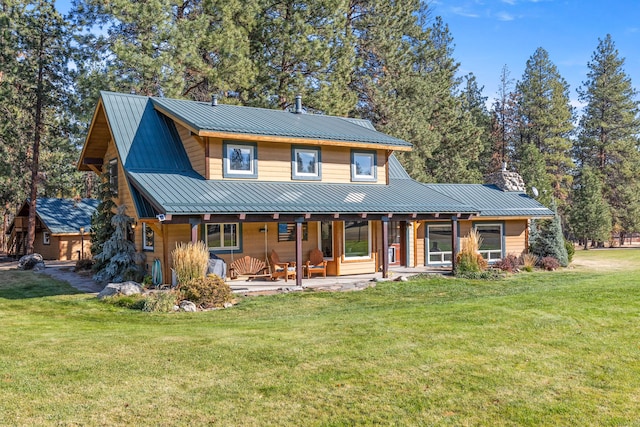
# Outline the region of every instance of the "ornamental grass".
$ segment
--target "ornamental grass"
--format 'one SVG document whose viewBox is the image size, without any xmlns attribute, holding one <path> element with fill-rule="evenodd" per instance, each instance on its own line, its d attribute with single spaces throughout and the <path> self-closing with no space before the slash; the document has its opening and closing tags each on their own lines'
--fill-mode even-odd
<svg viewBox="0 0 640 427">
<path fill-rule="evenodd" d="M 197 278 L 204 277 L 208 266 L 209 254 L 208 250 L 204 242 L 199 241 L 197 242 L 192 242 L 176 244 L 176 248 L 172 251 L 173 267 L 176 273 L 178 285 L 182 284 Z"/>
</svg>

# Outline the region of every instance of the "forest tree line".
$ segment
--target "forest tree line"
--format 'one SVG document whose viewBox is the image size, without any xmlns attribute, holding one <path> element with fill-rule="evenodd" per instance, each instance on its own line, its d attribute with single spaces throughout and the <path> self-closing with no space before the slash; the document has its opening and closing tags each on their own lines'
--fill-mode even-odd
<svg viewBox="0 0 640 427">
<path fill-rule="evenodd" d="M 0 159 L 0 205 L 4 208 L 2 240 L 11 214 L 28 197 L 95 197 L 97 177 L 77 172 L 75 166 L 100 90 L 206 101 L 217 93 L 225 103 L 288 110 L 300 93 L 307 112 L 369 119 L 378 130 L 413 143 L 414 151 L 397 155 L 412 177 L 423 182 L 481 183 L 485 175 L 499 170 L 504 162 L 522 175 L 531 195 L 536 187 L 539 201 L 546 205 L 557 204 L 568 234 L 581 239 L 608 240 L 612 231 L 624 234 L 639 230 L 640 201 L 638 100 L 622 58 L 609 34 L 599 39 L 588 65 L 588 73 L 577 93 L 585 107 L 579 117 L 570 102 L 570 89 L 544 48 L 538 48 L 528 60 L 522 77 L 514 80 L 505 66 L 500 74 L 498 97 L 490 106 L 473 74 L 461 76 L 454 55 L 454 39 L 445 21 L 432 14 L 426 0 L 142 0 L 74 0 L 69 15 L 61 16 L 52 0 L 26 1 L 0 0 Z"/>
</svg>

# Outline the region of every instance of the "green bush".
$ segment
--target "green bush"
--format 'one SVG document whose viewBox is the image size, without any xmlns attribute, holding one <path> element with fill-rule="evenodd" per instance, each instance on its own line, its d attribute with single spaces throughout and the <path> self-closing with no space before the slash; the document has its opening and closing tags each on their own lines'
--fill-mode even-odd
<svg viewBox="0 0 640 427">
<path fill-rule="evenodd" d="M 180 295 L 175 291 L 172 290 L 168 291 L 150 292 L 144 299 L 143 311 L 150 312 L 160 312 L 164 313 L 173 312 Z"/>
<path fill-rule="evenodd" d="M 573 242 L 565 240 L 564 244 L 567 252 L 568 258 L 568 262 L 571 263 L 574 255 L 575 253 L 575 247 L 573 243 Z"/>
<path fill-rule="evenodd" d="M 145 302 L 145 297 L 140 294 L 134 294 L 132 295 L 116 295 L 104 298 L 102 301 L 109 304 L 116 306 L 130 309 L 135 310 L 142 310 L 144 306 Z"/>
<path fill-rule="evenodd" d="M 505 273 L 500 270 L 494 269 L 488 269 L 483 271 L 469 272 L 460 273 L 455 276 L 463 279 L 478 280 L 499 280 L 505 278 Z"/>
<path fill-rule="evenodd" d="M 215 275 L 210 275 L 206 277 L 196 278 L 180 285 L 180 290 L 184 299 L 188 300 L 202 308 L 208 308 L 223 307 L 225 303 L 233 302 L 233 294 L 228 284 L 221 278 Z"/>
<path fill-rule="evenodd" d="M 84 258 L 86 259 L 81 259 L 76 262 L 75 266 L 74 271 L 83 271 L 92 270 L 94 263 L 93 259 L 89 258 Z"/>
</svg>

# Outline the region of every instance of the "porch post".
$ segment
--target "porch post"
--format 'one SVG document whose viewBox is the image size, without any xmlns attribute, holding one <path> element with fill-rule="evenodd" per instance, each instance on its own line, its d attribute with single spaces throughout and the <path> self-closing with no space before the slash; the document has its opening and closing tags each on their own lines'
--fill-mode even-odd
<svg viewBox="0 0 640 427">
<path fill-rule="evenodd" d="M 452 269 L 452 273 L 454 273 L 456 268 L 456 257 L 458 253 L 458 246 L 457 248 L 458 237 L 457 216 L 455 215 L 451 217 L 452 229 L 451 237 L 452 239 L 451 245 L 452 249 L 452 257 L 451 261 Z"/>
<path fill-rule="evenodd" d="M 195 244 L 198 240 L 198 225 L 202 222 L 198 219 L 189 218 L 189 222 L 191 227 L 191 242 Z"/>
<path fill-rule="evenodd" d="M 303 236 L 302 229 L 302 225 L 305 218 L 299 217 L 295 219 L 296 235 L 296 249 L 295 253 L 296 271 L 296 286 L 302 287 L 302 278 L 303 274 L 302 261 L 302 240 Z"/>
<path fill-rule="evenodd" d="M 388 236 L 389 234 L 389 218 L 385 216 L 381 217 L 382 225 L 382 278 L 388 278 L 389 254 Z"/>
</svg>

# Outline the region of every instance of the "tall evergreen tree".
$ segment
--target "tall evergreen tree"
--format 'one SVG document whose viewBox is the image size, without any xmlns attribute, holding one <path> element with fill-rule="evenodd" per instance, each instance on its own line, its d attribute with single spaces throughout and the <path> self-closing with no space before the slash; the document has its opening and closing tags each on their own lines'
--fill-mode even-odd
<svg viewBox="0 0 640 427">
<path fill-rule="evenodd" d="M 604 40 L 599 40 L 599 44 L 588 65 L 589 69 L 587 80 L 579 90 L 579 99 L 586 104 L 579 128 L 579 135 L 574 147 L 574 154 L 580 164 L 594 168 L 600 177 L 604 196 L 611 209 L 613 226 L 621 232 L 621 241 L 625 233 L 637 231 L 640 225 L 640 177 L 638 173 L 640 166 L 640 156 L 638 152 L 640 128 L 637 95 L 630 78 L 624 71 L 624 59 L 620 57 L 611 36 L 607 35 Z"/>
<path fill-rule="evenodd" d="M 610 209 L 606 201 L 603 197 L 603 190 L 601 180 L 590 166 L 585 165 L 581 169 L 574 186 L 571 207 L 569 213 L 569 223 L 575 236 L 582 241 L 585 249 L 588 249 L 588 240 L 597 241 L 604 241 L 609 239 L 611 228 L 611 218 Z"/>
<path fill-rule="evenodd" d="M 508 164 L 514 159 L 513 150 L 517 133 L 519 120 L 517 113 L 517 94 L 513 89 L 514 80 L 510 76 L 510 72 L 506 64 L 501 70 L 498 91 L 498 96 L 492 106 L 491 113 L 492 121 L 491 136 L 492 142 L 491 155 L 491 159 L 486 173 L 496 172 L 502 168 L 503 162 Z"/>
<path fill-rule="evenodd" d="M 515 153 L 518 169 L 523 162 L 522 153 L 527 144 L 531 144 L 540 151 L 545 162 L 548 178 L 551 183 L 554 197 L 561 202 L 566 199 L 570 187 L 571 177 L 570 172 L 573 167 L 570 151 L 572 144 L 570 137 L 573 130 L 573 123 L 574 111 L 570 104 L 569 87 L 565 80 L 561 77 L 556 67 L 550 60 L 547 52 L 543 48 L 538 48 L 528 61 L 521 81 L 517 82 L 519 123 L 519 140 L 515 140 Z"/>
</svg>

